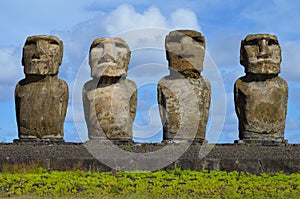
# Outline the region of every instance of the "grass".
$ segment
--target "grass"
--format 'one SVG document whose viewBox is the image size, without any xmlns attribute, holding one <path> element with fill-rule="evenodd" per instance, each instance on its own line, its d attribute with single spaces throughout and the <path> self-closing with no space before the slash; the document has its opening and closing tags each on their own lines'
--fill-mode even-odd
<svg viewBox="0 0 300 199">
<path fill-rule="evenodd" d="M 300 194 L 300 174 L 294 174 L 286 175 L 282 173 L 254 175 L 249 173 L 237 172 L 213 171 L 195 171 L 175 169 L 171 171 L 143 172 L 104 172 L 100 173 L 96 172 L 72 171 L 48 171 L 44 168 L 31 166 L 30 168 L 18 167 L 3 168 L 0 174 L 0 198 L 16 198 L 20 199 L 31 198 L 105 198 L 128 198 L 132 199 L 139 198 L 162 198 L 166 199 L 170 198 L 299 198 Z"/>
</svg>

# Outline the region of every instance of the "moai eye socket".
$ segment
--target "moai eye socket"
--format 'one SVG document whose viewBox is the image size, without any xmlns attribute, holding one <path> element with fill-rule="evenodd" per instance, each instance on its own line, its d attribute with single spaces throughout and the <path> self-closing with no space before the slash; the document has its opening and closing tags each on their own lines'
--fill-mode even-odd
<svg viewBox="0 0 300 199">
<path fill-rule="evenodd" d="M 251 39 L 253 40 L 249 40 L 244 43 L 244 45 L 249 46 L 254 46 L 259 44 L 259 41 L 256 39 Z"/>
<path fill-rule="evenodd" d="M 183 35 L 177 35 L 173 36 L 170 36 L 167 41 L 168 42 L 176 42 L 174 43 L 180 42 L 181 38 L 182 40 Z"/>
<path fill-rule="evenodd" d="M 59 43 L 58 42 L 54 40 L 50 40 L 50 42 L 48 43 L 55 45 L 59 45 Z"/>
<path fill-rule="evenodd" d="M 100 43 L 96 45 L 95 48 L 104 48 L 104 43 Z"/>
<path fill-rule="evenodd" d="M 27 41 L 25 45 L 36 45 L 36 41 L 32 40 L 28 41 Z"/>
<path fill-rule="evenodd" d="M 203 44 L 204 42 L 202 38 L 198 37 L 192 37 L 192 38 L 195 42 Z"/>
<path fill-rule="evenodd" d="M 126 48 L 128 47 L 124 44 L 119 42 L 116 42 L 115 45 L 117 47 L 122 48 Z"/>
<path fill-rule="evenodd" d="M 279 45 L 278 41 L 274 39 L 270 39 L 268 42 L 268 46 L 277 45 Z"/>
</svg>

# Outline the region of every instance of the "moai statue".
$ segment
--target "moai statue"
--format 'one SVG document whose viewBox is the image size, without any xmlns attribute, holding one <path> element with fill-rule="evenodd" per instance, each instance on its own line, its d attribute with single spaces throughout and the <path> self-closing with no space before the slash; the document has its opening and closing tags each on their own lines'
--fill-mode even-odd
<svg viewBox="0 0 300 199">
<path fill-rule="evenodd" d="M 132 127 L 136 113 L 137 95 L 137 88 L 134 82 L 126 79 L 131 53 L 127 44 L 122 38 L 100 38 L 93 41 L 90 48 L 89 60 L 89 64 L 91 68 L 91 76 L 93 79 L 84 84 L 83 91 L 83 99 L 85 118 L 90 139 L 98 138 L 120 141 L 128 141 L 132 140 Z"/>
<path fill-rule="evenodd" d="M 211 93 L 211 89 L 210 82 L 205 78 L 201 76 L 201 71 L 203 71 L 203 65 L 205 54 L 205 38 L 201 33 L 191 30 L 178 30 L 172 31 L 166 36 L 165 42 L 166 54 L 169 65 L 170 75 L 162 78 L 158 84 L 158 100 L 161 119 L 163 127 L 163 140 L 193 140 L 199 142 L 205 141 L 207 123 L 210 105 Z"/>
<path fill-rule="evenodd" d="M 68 86 L 66 82 L 58 78 L 59 67 L 62 63 L 63 49 L 63 42 L 54 36 L 42 35 L 28 37 L 23 48 L 22 64 L 24 67 L 25 79 L 21 80 L 16 86 L 15 93 L 15 103 L 19 137 L 21 140 L 28 139 L 34 140 L 43 139 L 57 140 L 62 141 L 64 134 L 64 123 L 68 101 Z"/>
<path fill-rule="evenodd" d="M 285 80 L 277 76 L 280 72 L 280 64 L 282 59 L 281 54 L 281 49 L 276 36 L 268 34 L 250 34 L 241 42 L 240 55 L 240 62 L 245 68 L 246 76 L 239 78 L 235 83 L 234 89 L 235 105 L 236 112 L 239 120 L 239 134 L 240 142 L 255 142 L 260 143 L 267 142 L 280 143 L 284 142 L 284 133 L 287 109 L 288 91 L 288 86 Z"/>
</svg>

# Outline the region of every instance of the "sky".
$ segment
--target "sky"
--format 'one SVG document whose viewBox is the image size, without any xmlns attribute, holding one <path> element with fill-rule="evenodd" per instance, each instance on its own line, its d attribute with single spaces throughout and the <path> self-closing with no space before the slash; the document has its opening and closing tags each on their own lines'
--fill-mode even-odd
<svg viewBox="0 0 300 199">
<path fill-rule="evenodd" d="M 279 76 L 285 79 L 289 86 L 289 95 L 288 108 L 285 132 L 285 138 L 291 143 L 300 143 L 300 67 L 296 67 L 300 62 L 300 12 L 300 2 L 296 0 L 254 0 L 250 1 L 242 0 L 184 0 L 163 1 L 149 0 L 56 0 L 28 0 L 24 1 L 14 0 L 1 0 L 0 13 L 1 34 L 0 41 L 0 142 L 10 142 L 17 137 L 17 127 L 15 115 L 14 96 L 14 91 L 16 83 L 24 78 L 23 67 L 21 63 L 22 48 L 27 37 L 33 35 L 48 34 L 57 36 L 64 42 L 64 53 L 63 62 L 60 67 L 59 77 L 67 82 L 70 90 L 68 110 L 65 122 L 65 131 L 64 140 L 70 142 L 82 142 L 87 140 L 87 135 L 82 108 L 81 91 L 83 84 L 91 79 L 87 58 L 90 45 L 94 39 L 102 37 L 123 37 L 127 42 L 132 52 L 131 60 L 127 78 L 135 81 L 138 87 L 138 104 L 133 133 L 134 140 L 138 142 L 159 142 L 162 138 L 161 127 L 157 103 L 157 82 L 164 76 L 168 75 L 168 71 L 164 48 L 164 37 L 168 32 L 178 29 L 191 29 L 201 32 L 206 38 L 207 50 L 202 74 L 212 83 L 212 102 L 209 122 L 207 128 L 207 140 L 212 143 L 232 143 L 238 139 L 238 120 L 235 114 L 233 96 L 233 87 L 235 80 L 244 75 L 244 69 L 239 63 L 239 55 L 240 43 L 248 34 L 261 33 L 275 34 L 278 38 L 281 46 L 283 59 Z"/>
</svg>

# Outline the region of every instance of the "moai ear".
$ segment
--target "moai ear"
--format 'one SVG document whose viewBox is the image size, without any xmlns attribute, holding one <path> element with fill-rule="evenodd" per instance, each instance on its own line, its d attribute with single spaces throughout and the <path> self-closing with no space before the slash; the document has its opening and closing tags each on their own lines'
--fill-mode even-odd
<svg viewBox="0 0 300 199">
<path fill-rule="evenodd" d="M 240 52 L 240 64 L 243 66 L 245 66 L 244 59 L 244 40 L 241 41 Z"/>
<path fill-rule="evenodd" d="M 24 65 L 24 56 L 22 56 L 22 58 L 21 63 L 23 67 Z"/>
</svg>

